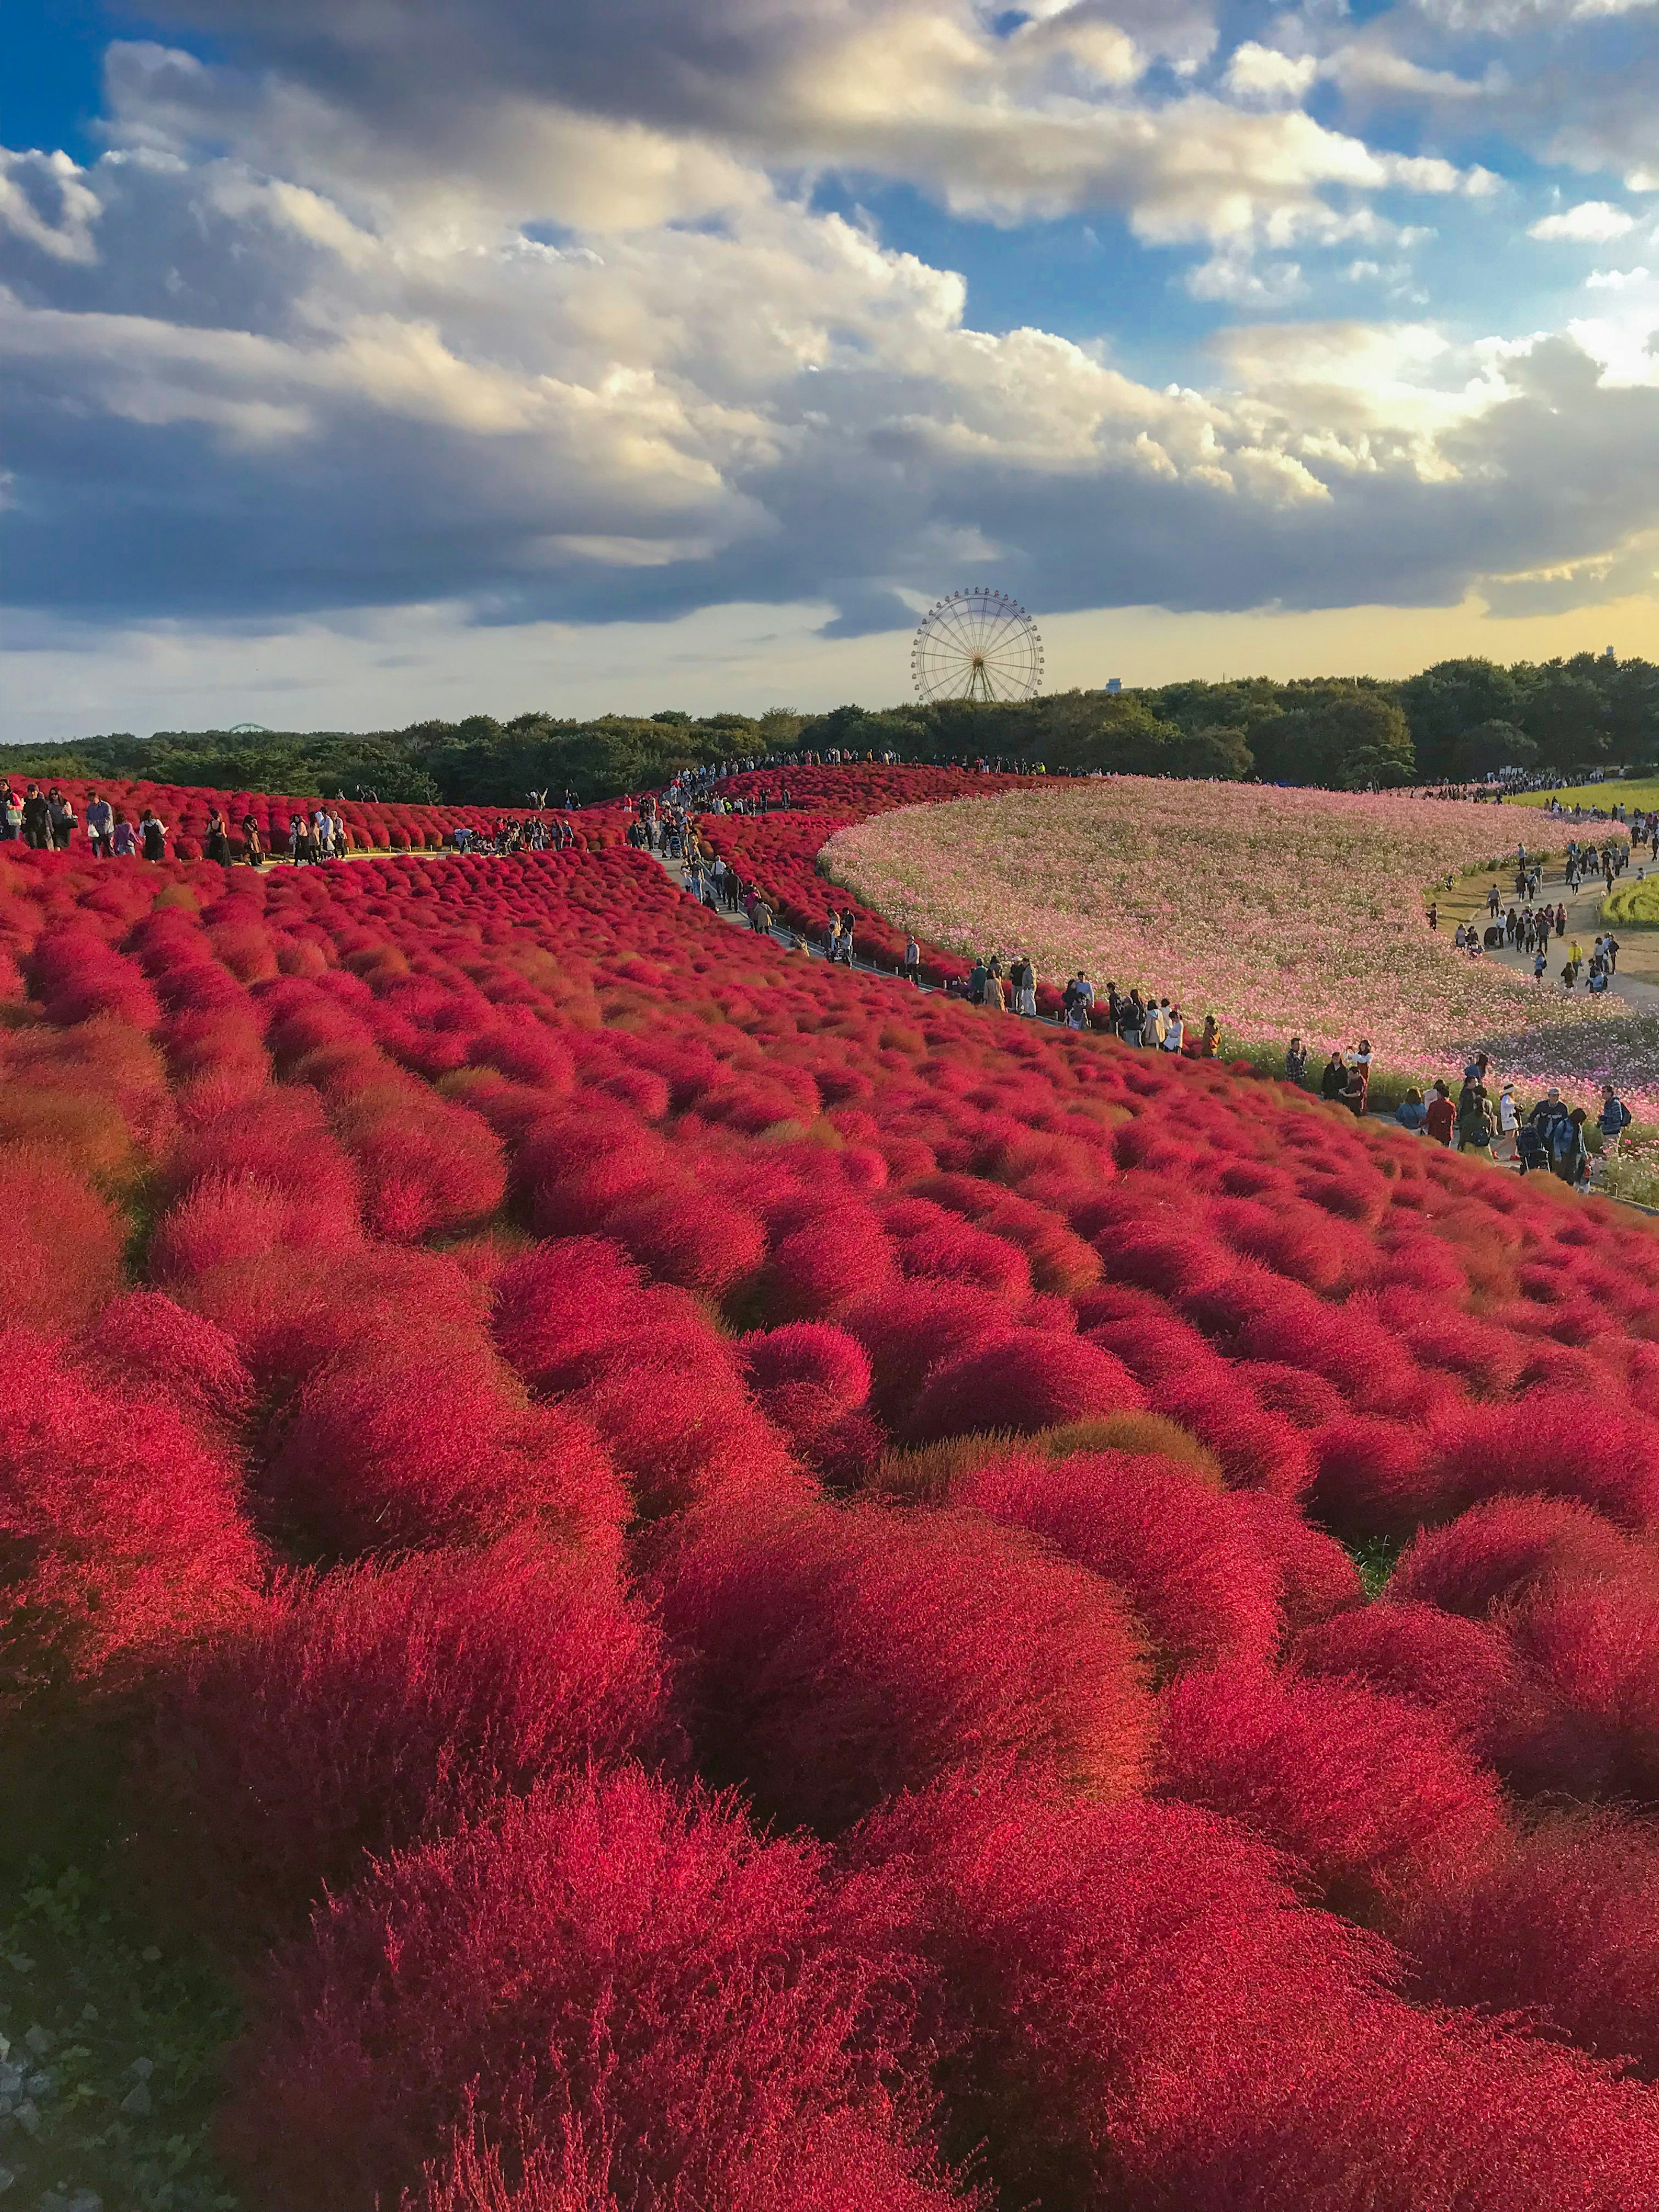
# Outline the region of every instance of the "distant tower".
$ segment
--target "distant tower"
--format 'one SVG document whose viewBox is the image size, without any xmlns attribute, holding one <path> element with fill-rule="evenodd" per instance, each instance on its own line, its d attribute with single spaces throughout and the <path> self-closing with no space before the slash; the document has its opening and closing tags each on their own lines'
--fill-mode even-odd
<svg viewBox="0 0 1659 2212">
<path fill-rule="evenodd" d="M 1120 694 L 1122 687 L 1121 678 L 1115 677 L 1108 680 L 1106 690 L 1109 694 L 1114 695 Z"/>
<path fill-rule="evenodd" d="M 1616 663 L 1616 655 L 1614 647 L 1610 645 L 1605 649 L 1603 659 L 1609 663 Z"/>
</svg>

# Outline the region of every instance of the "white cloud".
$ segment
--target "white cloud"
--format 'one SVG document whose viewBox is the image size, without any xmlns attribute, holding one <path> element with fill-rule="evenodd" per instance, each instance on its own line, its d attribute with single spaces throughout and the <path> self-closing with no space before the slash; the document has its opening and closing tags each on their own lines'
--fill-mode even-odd
<svg viewBox="0 0 1659 2212">
<path fill-rule="evenodd" d="M 1540 240 L 1602 243 L 1628 234 L 1635 226 L 1635 218 L 1626 211 L 1604 201 L 1588 201 L 1535 222 L 1529 228 L 1528 235 Z"/>
<path fill-rule="evenodd" d="M 100 209 L 98 200 L 85 181 L 85 173 L 65 153 L 11 152 L 0 148 L 0 228 L 57 261 L 87 264 L 95 260 L 97 250 L 92 229 Z"/>
<path fill-rule="evenodd" d="M 1224 88 L 1231 97 L 1247 103 L 1273 105 L 1299 103 L 1311 87 L 1318 72 L 1318 59 L 1313 55 L 1292 57 L 1249 40 L 1234 51 L 1224 78 Z"/>
</svg>

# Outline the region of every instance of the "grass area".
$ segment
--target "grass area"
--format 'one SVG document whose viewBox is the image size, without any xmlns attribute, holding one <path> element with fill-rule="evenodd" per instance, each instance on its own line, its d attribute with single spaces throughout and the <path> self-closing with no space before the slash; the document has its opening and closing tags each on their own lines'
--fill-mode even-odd
<svg viewBox="0 0 1659 2212">
<path fill-rule="evenodd" d="M 1368 1600 L 1380 1596 L 1392 1575 L 1402 1547 L 1398 1540 L 1384 1537 L 1375 1537 L 1350 1548 Z"/>
<path fill-rule="evenodd" d="M 233 1991 L 212 1963 L 178 1932 L 149 1917 L 118 1844 L 114 1747 L 40 1731 L 0 1744 L 6 1815 L 0 1826 L 0 2199 L 24 2212 L 234 2212 L 235 2203 L 213 2160 L 208 2139 L 222 2050 L 239 2024 Z"/>
<path fill-rule="evenodd" d="M 1542 807 L 1553 797 L 1565 805 L 1577 805 L 1588 809 L 1600 807 L 1606 811 L 1617 803 L 1631 809 L 1650 811 L 1659 806 L 1659 777 L 1626 781 L 1612 777 L 1606 781 L 1566 787 L 1553 792 L 1528 793 L 1504 803 Z"/>
<path fill-rule="evenodd" d="M 1616 884 L 1613 892 L 1603 900 L 1600 911 L 1602 922 L 1613 927 L 1659 927 L 1659 877 L 1650 877 L 1644 880 Z"/>
</svg>

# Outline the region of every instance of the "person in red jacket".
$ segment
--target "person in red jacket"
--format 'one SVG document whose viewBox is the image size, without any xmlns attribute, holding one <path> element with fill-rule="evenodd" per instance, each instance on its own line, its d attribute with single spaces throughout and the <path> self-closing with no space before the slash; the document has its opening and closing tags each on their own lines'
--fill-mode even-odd
<svg viewBox="0 0 1659 2212">
<path fill-rule="evenodd" d="M 1456 1126 L 1456 1112 L 1446 1083 L 1443 1080 L 1437 1080 L 1426 1113 L 1425 1125 L 1429 1137 L 1443 1146 L 1450 1146 Z"/>
</svg>

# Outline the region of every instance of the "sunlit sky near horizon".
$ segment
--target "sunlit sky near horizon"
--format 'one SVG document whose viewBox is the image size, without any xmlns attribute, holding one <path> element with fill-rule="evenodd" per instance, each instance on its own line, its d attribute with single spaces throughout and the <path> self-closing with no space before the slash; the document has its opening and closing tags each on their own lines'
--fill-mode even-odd
<svg viewBox="0 0 1659 2212">
<path fill-rule="evenodd" d="M 86 0 L 13 0 L 0 178 L 0 375 L 4 377 L 4 740 L 254 720 L 278 726 L 388 726 L 426 714 L 823 705 L 902 697 L 916 610 L 956 585 L 994 581 L 1037 614 L 1057 684 L 1259 672 L 1401 673 L 1443 655 L 1659 650 L 1659 0 L 1311 0 L 1293 8 L 1151 0 L 992 10 L 939 0 L 406 0 L 386 9 L 323 0 L 181 0 L 131 16 Z"/>
</svg>

